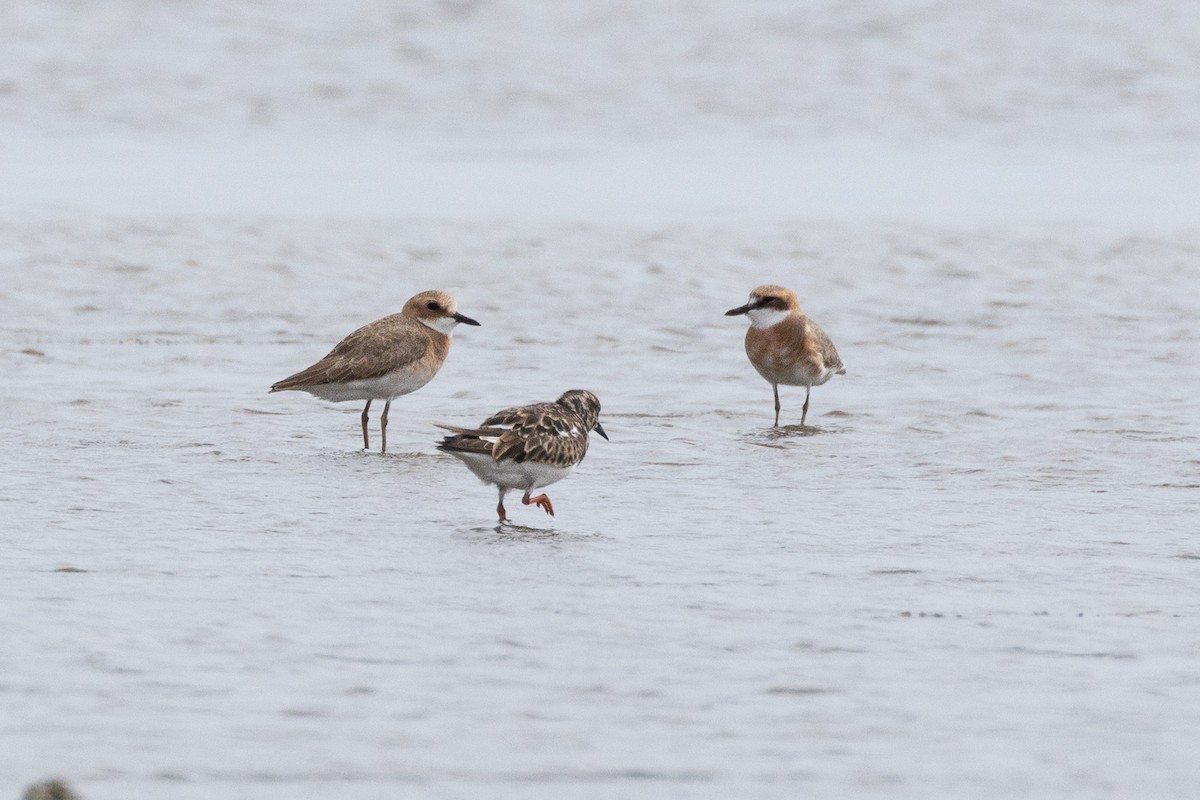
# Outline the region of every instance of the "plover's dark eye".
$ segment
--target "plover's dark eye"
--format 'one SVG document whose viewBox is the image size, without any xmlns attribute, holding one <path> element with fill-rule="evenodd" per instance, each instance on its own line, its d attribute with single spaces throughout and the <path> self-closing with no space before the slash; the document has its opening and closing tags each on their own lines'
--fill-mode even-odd
<svg viewBox="0 0 1200 800">
<path fill-rule="evenodd" d="M 434 301 L 431 301 L 426 304 L 427 309 L 434 311 L 440 310 L 440 307 L 438 303 Z"/>
</svg>

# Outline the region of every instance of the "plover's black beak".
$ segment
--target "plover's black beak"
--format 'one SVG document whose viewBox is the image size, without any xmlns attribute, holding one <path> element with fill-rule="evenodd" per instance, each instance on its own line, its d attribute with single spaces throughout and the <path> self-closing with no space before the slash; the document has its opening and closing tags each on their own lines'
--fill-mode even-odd
<svg viewBox="0 0 1200 800">
<path fill-rule="evenodd" d="M 480 326 L 480 323 L 475 320 L 457 312 L 453 316 L 453 318 L 456 322 L 476 326 Z"/>
<path fill-rule="evenodd" d="M 608 436 L 599 422 L 593 427 L 593 430 L 606 440 L 610 440 Z"/>
<path fill-rule="evenodd" d="M 725 316 L 733 316 L 747 314 L 751 307 L 752 306 L 748 303 L 739 307 L 731 309 L 725 313 Z"/>
</svg>

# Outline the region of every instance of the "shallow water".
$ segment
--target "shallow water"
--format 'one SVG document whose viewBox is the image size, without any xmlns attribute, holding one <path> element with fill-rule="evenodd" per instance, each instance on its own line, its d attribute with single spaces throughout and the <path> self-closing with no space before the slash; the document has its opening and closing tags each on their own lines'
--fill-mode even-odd
<svg viewBox="0 0 1200 800">
<path fill-rule="evenodd" d="M 89 800 L 458 797 L 1194 797 L 1200 794 L 1200 705 L 1196 519 L 1200 506 L 1200 204 L 1200 26 L 1196 4 L 1015 0 L 1001 4 L 789 2 L 390 2 L 184 3 L 11 1 L 0 5 L 0 522 L 0 797 L 57 774 Z M 358 408 L 265 389 L 323 354 L 342 336 L 428 287 L 446 287 L 483 327 L 460 330 L 443 373 L 393 407 L 389 455 L 359 452 Z M 599 393 L 609 434 L 570 478 L 549 488 L 558 517 L 509 502 L 515 525 L 496 526 L 493 491 L 435 448 L 437 422 L 472 423 L 503 406 L 550 398 L 573 386 Z M 808 428 L 797 428 L 803 392 L 784 389 L 784 427 L 773 430 L 771 392 L 742 355 L 743 322 L 722 315 L 762 281 L 788 284 L 836 342 L 849 372 L 814 390 Z"/>
<path fill-rule="evenodd" d="M 816 223 L 657 226 L 263 219 L 255 222 L 197 217 L 31 219 L 0 224 L 4 371 L 1 504 L 5 533 L 0 772 L 13 786 L 62 772 L 89 797 L 702 796 L 1183 796 L 1200 783 L 1196 676 L 1200 493 L 1196 233 L 1141 235 L 1109 229 L 1017 226 L 974 229 Z M 388 455 L 359 452 L 358 407 L 265 388 L 323 354 L 339 337 L 429 286 L 447 288 L 482 328 L 459 328 L 448 363 L 431 385 L 393 404 Z M 435 422 L 470 423 L 505 405 L 548 399 L 573 386 L 597 391 L 607 432 L 572 476 L 549 489 L 557 517 L 510 502 L 511 526 L 495 525 L 493 491 L 434 448 Z M 803 390 L 783 389 L 785 428 L 771 429 L 771 393 L 741 353 L 744 322 L 721 315 L 766 280 L 788 284 L 836 342 L 849 372 L 813 390 L 808 427 L 797 427 Z"/>
</svg>

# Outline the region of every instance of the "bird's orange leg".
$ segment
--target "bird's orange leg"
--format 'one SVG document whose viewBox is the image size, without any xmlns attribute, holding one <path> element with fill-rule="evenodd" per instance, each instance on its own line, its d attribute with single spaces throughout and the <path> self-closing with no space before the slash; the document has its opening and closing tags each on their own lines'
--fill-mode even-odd
<svg viewBox="0 0 1200 800">
<path fill-rule="evenodd" d="M 361 420 L 364 445 L 364 450 L 369 450 L 368 423 L 369 418 L 368 415 L 372 400 L 368 399 L 361 416 Z"/>
<path fill-rule="evenodd" d="M 522 503 L 526 505 L 535 504 L 539 506 L 550 516 L 554 516 L 554 512 L 552 504 L 550 500 L 546 494 L 542 494 L 536 497 L 530 497 L 530 490 L 527 490 L 522 498 Z"/>
</svg>

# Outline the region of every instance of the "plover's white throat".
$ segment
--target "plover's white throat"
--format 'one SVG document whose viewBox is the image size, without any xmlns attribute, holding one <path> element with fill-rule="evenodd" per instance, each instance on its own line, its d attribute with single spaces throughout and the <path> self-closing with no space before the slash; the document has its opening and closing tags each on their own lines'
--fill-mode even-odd
<svg viewBox="0 0 1200 800">
<path fill-rule="evenodd" d="M 796 295 L 786 288 L 775 285 L 763 285 L 754 289 L 745 305 L 727 311 L 726 316 L 749 315 L 751 325 L 745 335 L 745 350 L 753 366 L 773 387 L 775 407 L 775 426 L 779 425 L 780 403 L 778 389 L 779 384 L 806 386 L 806 396 L 802 411 L 801 425 L 805 424 L 811 387 L 824 384 L 835 374 L 845 374 L 845 368 L 831 340 L 821 328 L 801 312 Z"/>
<path fill-rule="evenodd" d="M 386 452 L 388 412 L 393 399 L 421 388 L 437 374 L 450 349 L 450 333 L 458 324 L 479 325 L 476 321 L 457 312 L 455 300 L 447 293 L 440 291 L 424 291 L 410 298 L 399 313 L 375 321 L 349 334 L 317 363 L 272 385 L 269 391 L 300 390 L 333 402 L 367 400 L 361 418 L 364 449 L 369 449 L 368 415 L 372 400 L 386 400 L 381 419 L 381 452 Z"/>
<path fill-rule="evenodd" d="M 599 421 L 600 402 L 592 392 L 584 390 L 569 390 L 552 403 L 540 403 L 503 410 L 489 417 L 478 428 L 462 428 L 446 425 L 438 426 L 452 432 L 438 444 L 438 449 L 459 458 L 480 480 L 497 486 L 499 494 L 497 513 L 501 522 L 508 520 L 503 500 L 508 490 L 523 490 L 522 504 L 537 504 L 550 515 L 554 514 L 553 505 L 545 493 L 531 498 L 531 492 L 561 480 L 584 458 L 588 445 L 588 433 L 593 430 L 604 438 L 608 438 Z"/>
</svg>

